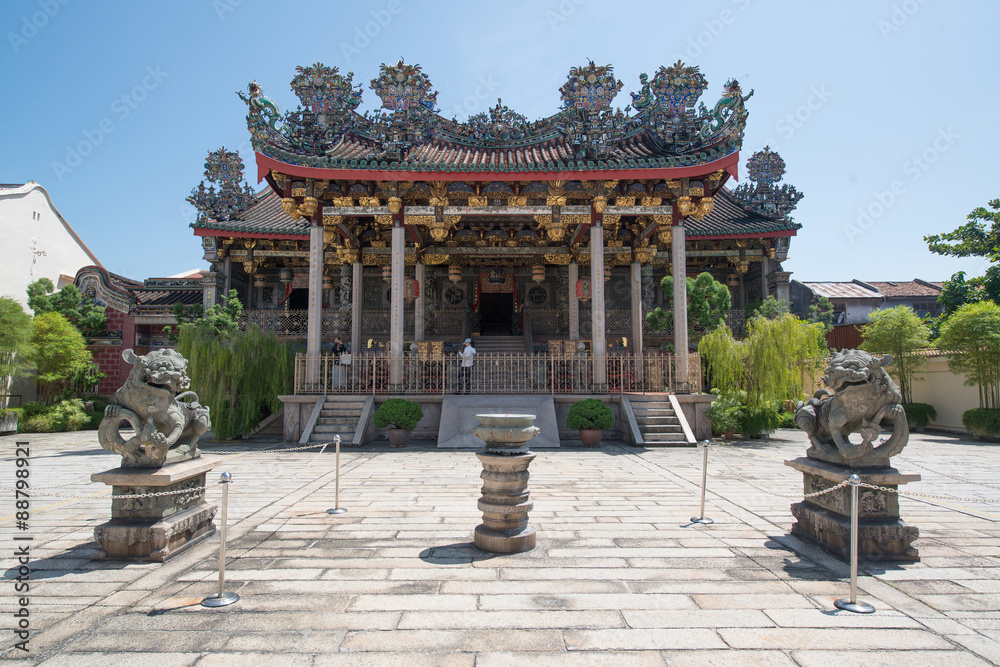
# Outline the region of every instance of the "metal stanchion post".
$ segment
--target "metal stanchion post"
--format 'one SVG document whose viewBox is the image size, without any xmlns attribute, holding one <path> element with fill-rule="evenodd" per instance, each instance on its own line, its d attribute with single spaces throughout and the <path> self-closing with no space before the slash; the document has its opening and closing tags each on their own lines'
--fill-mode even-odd
<svg viewBox="0 0 1000 667">
<path fill-rule="evenodd" d="M 701 444 L 704 452 L 703 463 L 702 486 L 700 512 L 699 516 L 690 518 L 692 523 L 709 524 L 714 523 L 713 519 L 705 517 L 705 503 L 707 483 L 707 477 L 708 457 L 710 441 L 705 439 Z"/>
<path fill-rule="evenodd" d="M 227 526 L 228 488 L 233 476 L 228 472 L 223 472 L 220 477 L 220 482 L 223 486 L 223 492 L 221 504 L 219 566 L 219 573 L 218 594 L 203 598 L 201 605 L 205 607 L 221 607 L 231 605 L 239 600 L 238 594 L 224 591 Z"/>
<path fill-rule="evenodd" d="M 335 434 L 334 438 L 336 455 L 335 464 L 336 469 L 335 478 L 335 504 L 334 508 L 328 509 L 326 513 L 333 514 L 341 514 L 346 512 L 347 510 L 339 506 L 339 466 L 341 437 Z"/>
<path fill-rule="evenodd" d="M 857 613 L 872 613 L 876 610 L 872 605 L 857 601 L 857 576 L 859 517 L 859 494 L 860 476 L 853 474 L 847 479 L 851 487 L 851 534 L 850 538 L 851 564 L 850 599 L 837 599 L 834 604 L 837 608 Z"/>
</svg>

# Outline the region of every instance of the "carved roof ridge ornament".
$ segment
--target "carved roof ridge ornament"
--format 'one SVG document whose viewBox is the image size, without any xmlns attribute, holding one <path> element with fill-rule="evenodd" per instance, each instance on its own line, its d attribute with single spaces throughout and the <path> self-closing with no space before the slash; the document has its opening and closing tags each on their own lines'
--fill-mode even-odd
<svg viewBox="0 0 1000 667">
<path fill-rule="evenodd" d="M 573 67 L 570 71 L 566 83 L 559 89 L 564 108 L 572 108 L 581 109 L 588 112 L 596 112 L 610 107 L 611 102 L 623 86 L 622 82 L 614 77 L 612 65 L 598 66 L 590 59 L 586 67 Z"/>
<path fill-rule="evenodd" d="M 420 65 L 407 65 L 402 58 L 396 65 L 380 64 L 380 76 L 371 80 L 370 86 L 382 101 L 383 108 L 393 111 L 406 111 L 410 109 L 424 109 L 428 111 L 436 111 L 437 92 L 432 92 L 432 85 L 429 78 L 423 71 Z"/>
<path fill-rule="evenodd" d="M 237 153 L 221 147 L 215 151 L 210 151 L 205 163 L 204 180 L 192 190 L 191 195 L 185 199 L 199 211 L 198 221 L 203 222 L 208 219 L 227 220 L 234 214 L 247 208 L 254 202 L 255 194 L 251 186 L 245 182 L 243 176 L 244 168 L 242 160 Z M 205 186 L 205 179 L 210 183 L 207 189 Z"/>
<path fill-rule="evenodd" d="M 786 184 L 778 186 L 785 172 L 785 163 L 778 153 L 767 147 L 753 154 L 747 161 L 747 173 L 753 184 L 748 183 L 742 184 L 733 190 L 733 196 L 745 209 L 765 216 L 790 220 L 789 213 L 796 208 L 797 204 L 804 195 L 793 186 Z"/>
</svg>

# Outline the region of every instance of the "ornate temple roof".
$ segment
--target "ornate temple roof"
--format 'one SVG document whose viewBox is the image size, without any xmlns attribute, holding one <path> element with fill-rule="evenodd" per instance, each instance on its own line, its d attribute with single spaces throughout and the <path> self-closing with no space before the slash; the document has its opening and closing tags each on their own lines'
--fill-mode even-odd
<svg viewBox="0 0 1000 667">
<path fill-rule="evenodd" d="M 85 296 L 93 297 L 97 303 L 121 312 L 136 315 L 171 315 L 173 303 L 181 303 L 185 305 L 201 304 L 203 299 L 203 289 L 201 275 L 183 278 L 151 278 L 141 282 L 111 273 L 102 267 L 94 266 L 86 266 L 78 271 L 74 282 Z"/>
<path fill-rule="evenodd" d="M 463 121 L 443 118 L 436 108 L 437 93 L 421 67 L 400 62 L 381 66 L 379 76 L 370 82 L 370 89 L 382 100 L 382 109 L 362 115 L 355 111 L 362 101 L 363 87 L 353 82 L 353 73 L 342 76 L 337 68 L 319 64 L 298 68 L 290 86 L 301 102 L 295 110 L 282 113 L 256 81 L 249 84 L 247 94 L 238 93 L 248 106 L 247 123 L 263 174 L 270 168 L 301 176 L 338 177 L 317 172 L 356 170 L 381 173 L 380 178 L 392 178 L 391 172 L 455 174 L 490 173 L 493 180 L 505 180 L 502 175 L 529 174 L 545 179 L 547 174 L 582 172 L 633 172 L 676 169 L 679 177 L 692 167 L 735 168 L 747 118 L 744 95 L 735 79 L 724 84 L 721 98 L 710 108 L 698 101 L 708 85 L 698 68 L 680 63 L 658 69 L 652 79 L 641 73 L 639 91 L 631 93 L 632 102 L 622 110 L 610 106 L 624 84 L 615 78 L 612 65 L 599 66 L 594 63 L 572 69 L 560 93 L 564 107 L 547 118 L 533 121 L 501 104 Z M 313 172 L 280 168 L 280 164 L 317 169 Z M 399 177 L 420 178 L 409 173 Z"/>
<path fill-rule="evenodd" d="M 724 188 L 717 194 L 713 211 L 699 220 L 692 218 L 685 222 L 687 237 L 703 240 L 745 236 L 752 237 L 786 236 L 794 234 L 802 226 L 786 218 L 776 218 L 745 210 L 732 191 Z M 235 214 L 225 221 L 207 220 L 192 223 L 197 235 L 206 235 L 284 239 L 308 239 L 310 223 L 303 219 L 294 220 L 282 211 L 280 198 L 269 188 L 257 195 L 254 203 L 247 209 Z"/>
</svg>

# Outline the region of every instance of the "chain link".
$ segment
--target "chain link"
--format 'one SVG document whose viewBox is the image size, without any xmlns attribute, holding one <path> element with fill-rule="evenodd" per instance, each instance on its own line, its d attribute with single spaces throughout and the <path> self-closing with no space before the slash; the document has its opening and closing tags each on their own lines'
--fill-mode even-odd
<svg viewBox="0 0 1000 667">
<path fill-rule="evenodd" d="M 888 493 L 894 493 L 901 496 L 923 499 L 943 500 L 947 501 L 958 502 L 991 503 L 996 503 L 1000 501 L 994 499 L 972 498 L 963 498 L 952 496 L 928 494 L 918 494 L 898 489 L 892 489 L 862 482 L 858 486 L 870 489 L 882 491 Z"/>
<path fill-rule="evenodd" d="M 910 464 L 929 472 L 960 482 L 992 489 L 996 490 L 1000 490 L 1000 485 L 994 485 L 986 483 L 973 481 L 943 472 L 904 458 L 900 456 L 897 456 L 897 460 Z"/>
<path fill-rule="evenodd" d="M 277 452 L 292 452 L 313 449 L 320 447 L 321 451 L 334 442 L 330 441 L 325 443 L 314 443 L 309 445 L 292 448 L 276 448 L 243 452 L 229 452 L 218 450 L 199 450 L 201 453 L 213 455 L 229 455 L 237 453 L 258 454 Z"/>
</svg>

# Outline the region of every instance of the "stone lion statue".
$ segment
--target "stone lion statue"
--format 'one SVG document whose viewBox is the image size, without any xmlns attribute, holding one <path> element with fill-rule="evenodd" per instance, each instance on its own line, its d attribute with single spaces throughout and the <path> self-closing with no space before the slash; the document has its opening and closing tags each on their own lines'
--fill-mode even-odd
<svg viewBox="0 0 1000 667">
<path fill-rule="evenodd" d="M 146 355 L 136 355 L 132 349 L 126 349 L 121 356 L 133 366 L 127 381 L 115 394 L 113 403 L 108 405 L 98 431 L 101 447 L 122 455 L 122 467 L 156 467 L 198 456 L 197 444 L 201 435 L 211 428 L 209 408 L 199 404 L 197 394 L 189 390 L 190 380 L 186 373 L 188 361 L 173 349 L 156 350 Z M 123 420 L 132 424 L 135 434 L 126 441 L 121 435 L 118 427 Z"/>
<path fill-rule="evenodd" d="M 809 435 L 812 445 L 807 451 L 808 457 L 851 467 L 888 467 L 890 457 L 899 453 L 907 444 L 909 431 L 899 389 L 884 369 L 893 362 L 891 355 L 877 357 L 861 350 L 842 350 L 833 355 L 823 379 L 824 384 L 832 390 L 821 389 L 804 405 L 800 405 L 795 417 L 796 424 Z M 892 435 L 880 443 L 873 444 L 882 432 L 882 423 L 887 419 L 892 425 Z M 861 442 L 856 444 L 850 441 L 849 435 L 860 432 Z"/>
</svg>

